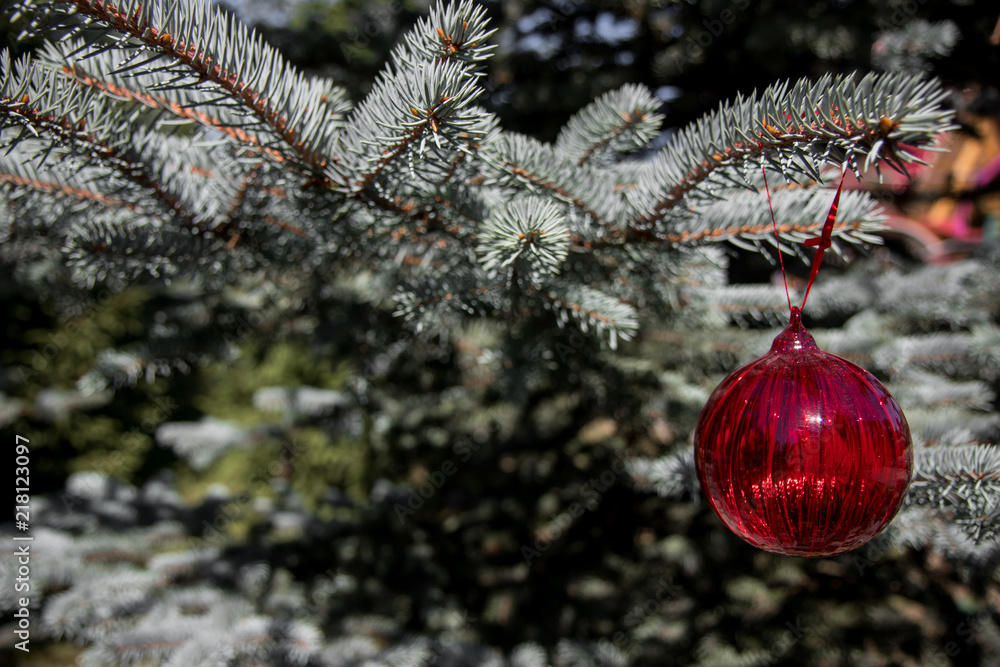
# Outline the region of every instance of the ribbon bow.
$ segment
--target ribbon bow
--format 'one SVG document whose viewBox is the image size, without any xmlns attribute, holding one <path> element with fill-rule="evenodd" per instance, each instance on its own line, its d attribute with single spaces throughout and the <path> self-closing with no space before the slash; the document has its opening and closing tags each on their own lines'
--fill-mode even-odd
<svg viewBox="0 0 1000 667">
<path fill-rule="evenodd" d="M 833 246 L 831 237 L 844 181 L 845 171 L 830 209 L 827 218 L 820 236 L 806 240 L 803 245 L 810 247 L 814 246 L 818 248 L 812 261 L 811 270 L 806 291 L 800 308 L 804 308 L 808 296 L 821 264 L 825 251 Z"/>
</svg>

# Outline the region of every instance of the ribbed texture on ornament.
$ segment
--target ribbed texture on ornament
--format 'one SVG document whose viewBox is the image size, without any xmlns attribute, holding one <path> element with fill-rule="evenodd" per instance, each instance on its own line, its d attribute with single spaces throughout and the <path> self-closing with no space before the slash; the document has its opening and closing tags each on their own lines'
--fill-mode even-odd
<svg viewBox="0 0 1000 667">
<path fill-rule="evenodd" d="M 804 556 L 826 556 L 857 548 L 880 532 L 895 516 L 912 476 L 912 449 L 910 432 L 902 410 L 880 382 L 865 370 L 841 358 L 821 351 L 801 324 L 798 309 L 793 309 L 792 324 L 776 338 L 770 353 L 736 370 L 719 385 L 703 410 L 695 435 L 697 469 L 702 488 L 714 510 L 728 527 L 752 545 L 775 553 Z"/>
</svg>

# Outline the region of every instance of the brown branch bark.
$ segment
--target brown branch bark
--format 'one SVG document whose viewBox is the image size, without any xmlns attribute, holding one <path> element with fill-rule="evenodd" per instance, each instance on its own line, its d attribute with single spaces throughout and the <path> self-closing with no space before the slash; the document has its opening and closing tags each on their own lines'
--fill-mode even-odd
<svg viewBox="0 0 1000 667">
<path fill-rule="evenodd" d="M 193 121 L 221 132 L 227 136 L 255 150 L 265 154 L 276 162 L 283 163 L 287 161 L 285 155 L 273 148 L 263 146 L 260 139 L 240 128 L 224 125 L 221 121 L 206 114 L 154 95 L 138 92 L 97 79 L 65 65 L 62 69 L 64 74 L 81 84 L 102 92 L 139 103 L 156 110 L 166 110 L 181 118 Z"/>
<path fill-rule="evenodd" d="M 596 143 L 586 150 L 577 163 L 579 167 L 585 165 L 596 152 L 609 144 L 620 136 L 630 128 L 635 126 L 636 123 L 646 119 L 646 115 L 642 113 L 640 109 L 635 109 L 632 114 L 622 114 L 625 120 L 625 122 L 616 128 L 609 137 Z"/>
<path fill-rule="evenodd" d="M 582 314 L 587 317 L 607 324 L 613 325 L 612 318 L 596 311 L 586 309 L 580 304 L 571 302 L 558 296 L 552 292 L 541 290 L 532 287 L 528 289 L 533 293 L 544 298 L 557 305 Z"/>
<path fill-rule="evenodd" d="M 510 169 L 510 172 L 527 180 L 533 184 L 564 199 L 597 222 L 606 225 L 606 221 L 595 211 L 588 207 L 585 203 L 551 181 L 544 180 L 541 176 L 530 172 L 523 168 L 506 161 L 504 161 L 504 166 Z"/>
<path fill-rule="evenodd" d="M 711 228 L 699 231 L 625 237 L 607 237 L 591 240 L 576 236 L 571 237 L 571 247 L 596 250 L 623 246 L 630 243 L 645 243 L 671 245 L 686 243 L 694 243 L 708 239 L 718 240 L 745 234 L 750 235 L 764 234 L 773 232 L 771 223 L 728 228 Z M 814 234 L 822 230 L 826 220 L 803 223 L 790 223 L 776 226 L 779 234 L 793 233 Z M 833 230 L 859 231 L 863 225 L 862 221 L 836 222 Z"/>
<path fill-rule="evenodd" d="M 277 110 L 262 92 L 254 90 L 234 73 L 228 71 L 220 64 L 213 62 L 198 45 L 185 43 L 153 26 L 139 23 L 138 12 L 127 16 L 110 0 L 59 0 L 65 4 L 74 6 L 79 14 L 99 19 L 113 29 L 135 38 L 188 67 L 202 79 L 213 82 L 239 100 L 278 134 L 299 158 L 319 175 L 324 173 L 326 161 L 323 157 L 308 150 L 301 140 L 297 140 L 294 129 L 288 127 L 288 119 Z"/>
<path fill-rule="evenodd" d="M 629 227 L 629 234 L 643 235 L 685 196 L 718 169 L 740 160 L 759 156 L 768 150 L 784 148 L 828 138 L 818 130 L 832 130 L 853 135 L 860 134 L 856 144 L 871 144 L 880 139 L 885 139 L 898 123 L 883 117 L 878 125 L 872 126 L 861 120 L 854 121 L 844 118 L 839 122 L 834 118 L 834 128 L 825 122 L 802 124 L 792 123 L 781 129 L 765 124 L 765 130 L 756 134 L 758 141 L 751 143 L 737 142 L 712 155 L 710 160 L 702 160 L 698 166 L 686 173 L 683 179 L 669 190 L 664 198 L 655 204 L 652 211 L 637 218 Z M 764 145 L 764 141 L 773 142 L 776 138 L 780 141 Z"/>
<path fill-rule="evenodd" d="M 0 172 L 0 183 L 7 183 L 17 186 L 28 188 L 36 191 L 59 195 L 83 201 L 91 201 L 112 208 L 124 208 L 134 211 L 142 211 L 141 207 L 133 203 L 94 191 L 51 182 L 27 178 L 10 173 Z"/>
<path fill-rule="evenodd" d="M 0 98 L 0 116 L 7 116 L 13 118 L 18 122 L 33 127 L 41 134 L 49 134 L 65 145 L 76 145 L 86 149 L 89 154 L 106 164 L 140 187 L 150 192 L 153 197 L 167 208 L 173 216 L 187 227 L 202 232 L 213 233 L 213 230 L 205 228 L 196 222 L 194 215 L 183 206 L 178 197 L 169 191 L 165 186 L 146 171 L 143 166 L 132 162 L 117 149 L 109 146 L 95 137 L 86 134 L 80 129 L 70 126 L 66 120 L 40 114 L 30 106 L 30 100 L 25 96 L 22 100 L 16 101 L 9 98 Z"/>
</svg>

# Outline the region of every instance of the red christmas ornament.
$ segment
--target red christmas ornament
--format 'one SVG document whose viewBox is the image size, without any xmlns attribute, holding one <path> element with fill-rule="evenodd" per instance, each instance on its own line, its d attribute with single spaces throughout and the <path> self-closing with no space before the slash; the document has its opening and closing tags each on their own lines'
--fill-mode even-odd
<svg viewBox="0 0 1000 667">
<path fill-rule="evenodd" d="M 799 309 L 794 308 L 790 325 L 776 338 L 768 354 L 740 368 L 725 379 L 713 393 L 702 412 L 695 435 L 697 475 L 713 509 L 729 528 L 753 546 L 784 555 L 827 556 L 856 548 L 878 534 L 895 516 L 912 477 L 912 449 L 910 432 L 902 410 L 881 383 L 868 372 L 840 357 L 821 351 L 801 323 Z"/>
<path fill-rule="evenodd" d="M 695 435 L 695 458 L 699 481 L 714 511 L 732 531 L 754 546 L 779 554 L 816 557 L 836 554 L 859 547 L 880 532 L 896 515 L 911 479 L 913 458 L 910 432 L 902 410 L 881 383 L 867 371 L 837 356 L 821 351 L 802 325 L 800 308 L 791 307 L 791 323 L 774 341 L 769 353 L 731 373 L 712 394 L 701 414 Z M 827 246 L 840 193 L 839 189 L 822 237 L 808 243 L 819 247 L 813 262 L 813 278 Z"/>
</svg>

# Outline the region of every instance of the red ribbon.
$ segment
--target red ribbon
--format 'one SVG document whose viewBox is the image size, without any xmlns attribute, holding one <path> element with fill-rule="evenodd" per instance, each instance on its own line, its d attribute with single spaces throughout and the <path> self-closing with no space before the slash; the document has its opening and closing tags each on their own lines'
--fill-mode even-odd
<svg viewBox="0 0 1000 667">
<path fill-rule="evenodd" d="M 811 266 L 811 271 L 806 290 L 800 309 L 804 307 L 823 259 L 824 252 L 832 246 L 831 237 L 837 212 L 846 170 L 845 170 L 822 231 L 821 236 L 809 239 L 804 242 L 804 246 L 813 246 L 817 247 Z"/>
</svg>

